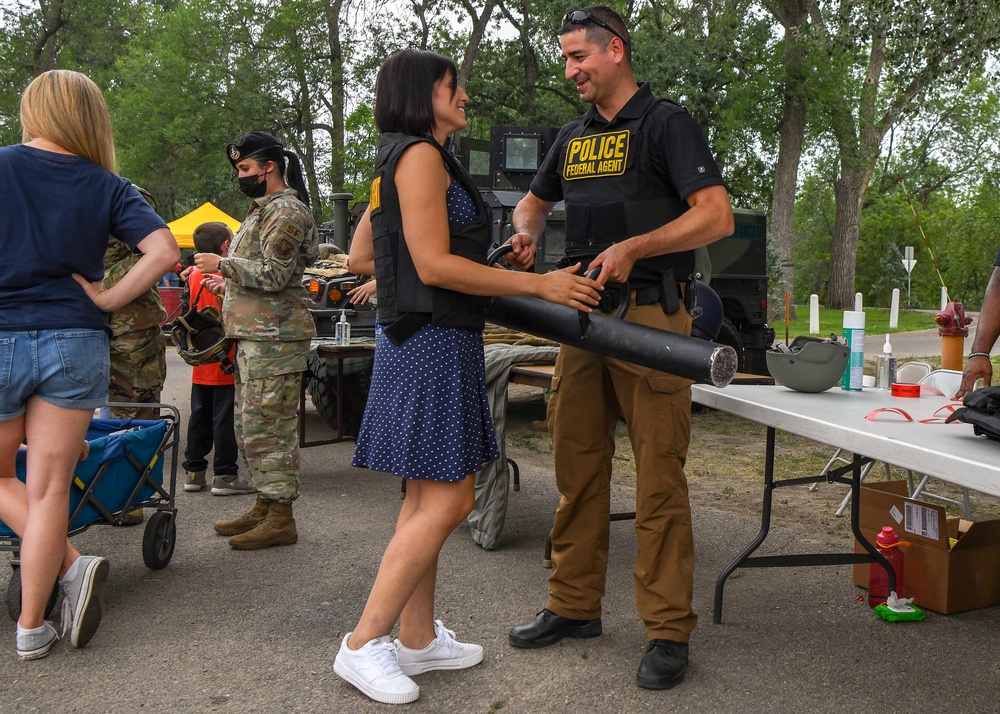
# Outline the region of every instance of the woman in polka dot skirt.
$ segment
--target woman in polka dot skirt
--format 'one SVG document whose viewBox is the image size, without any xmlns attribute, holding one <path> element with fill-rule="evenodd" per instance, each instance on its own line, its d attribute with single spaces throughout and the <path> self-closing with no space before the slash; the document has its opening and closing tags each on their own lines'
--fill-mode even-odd
<svg viewBox="0 0 1000 714">
<path fill-rule="evenodd" d="M 402 302 L 402 267 L 391 273 L 407 252 L 421 286 L 449 303 L 452 314 L 476 315 L 478 329 L 442 326 L 435 301 L 434 318 L 399 307 L 399 315 L 425 317 L 402 338 L 389 326 L 377 343 L 373 380 L 353 464 L 392 473 L 407 480 L 406 498 L 359 623 L 343 640 L 334 666 L 336 673 L 371 698 L 384 703 L 407 703 L 419 697 L 419 686 L 408 676 L 439 669 L 462 669 L 479 663 L 484 655 L 481 646 L 462 643 L 434 617 L 434 597 L 439 551 L 452 530 L 465 519 L 474 505 L 474 473 L 498 456 L 486 395 L 482 338 L 482 311 L 474 312 L 483 295 L 530 295 L 588 311 L 598 302 L 600 284 L 574 274 L 579 265 L 544 275 L 486 267 L 484 263 L 488 240 L 473 244 L 483 255 L 464 258 L 452 240 L 466 228 L 488 227 L 488 217 L 468 174 L 440 149 L 450 134 L 466 127 L 465 108 L 469 96 L 457 85 L 455 63 L 431 51 L 405 50 L 390 57 L 380 69 L 376 85 L 375 118 L 383 137 L 379 147 L 405 147 L 389 167 L 378 159 L 370 207 L 359 224 L 351 246 L 351 271 L 376 275 L 380 308 L 386 300 Z M 372 210 L 376 213 L 376 234 L 384 237 L 382 211 L 398 211 L 403 231 L 390 254 L 375 259 Z M 512 262 L 524 268 L 532 264 L 534 246 L 515 245 Z M 399 620 L 399 638 L 391 642 L 389 634 Z"/>
</svg>

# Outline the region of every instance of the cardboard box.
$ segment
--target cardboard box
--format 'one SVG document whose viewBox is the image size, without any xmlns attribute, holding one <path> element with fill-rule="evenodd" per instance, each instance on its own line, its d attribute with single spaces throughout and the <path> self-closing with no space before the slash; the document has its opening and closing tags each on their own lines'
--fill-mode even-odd
<svg viewBox="0 0 1000 714">
<path fill-rule="evenodd" d="M 911 542 L 911 547 L 904 547 L 903 597 L 912 597 L 919 607 L 944 614 L 948 614 L 1000 604 L 1000 520 L 969 522 L 947 514 L 943 506 L 908 498 L 905 480 L 894 480 L 881 483 L 863 484 L 861 490 L 859 524 L 862 533 L 872 544 L 883 526 L 892 526 L 902 541 Z M 867 588 L 869 578 L 869 563 L 855 565 L 853 569 L 853 584 Z M 855 552 L 864 552 L 859 543 L 855 542 Z M 948 538 L 957 539 L 950 546 Z"/>
</svg>

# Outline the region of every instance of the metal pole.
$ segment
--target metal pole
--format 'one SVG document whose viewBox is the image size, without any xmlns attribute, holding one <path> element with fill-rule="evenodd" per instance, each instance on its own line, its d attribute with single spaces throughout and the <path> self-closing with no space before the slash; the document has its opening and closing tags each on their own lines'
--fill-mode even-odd
<svg viewBox="0 0 1000 714">
<path fill-rule="evenodd" d="M 349 232 L 349 211 L 348 204 L 353 198 L 352 193 L 334 193 L 332 197 L 334 212 L 333 220 L 334 226 L 334 244 L 346 253 L 348 252 Z"/>
</svg>

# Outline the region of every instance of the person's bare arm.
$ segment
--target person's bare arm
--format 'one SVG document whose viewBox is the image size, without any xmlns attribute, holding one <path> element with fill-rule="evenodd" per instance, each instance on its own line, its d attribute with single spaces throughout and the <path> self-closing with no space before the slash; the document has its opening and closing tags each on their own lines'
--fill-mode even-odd
<svg viewBox="0 0 1000 714">
<path fill-rule="evenodd" d="M 555 204 L 539 198 L 529 190 L 527 194 L 519 201 L 512 215 L 512 225 L 514 232 L 508 242 L 513 246 L 513 251 L 504 258 L 509 263 L 525 270 L 533 265 L 538 239 L 544 230 L 547 220 L 547 216 Z"/>
<path fill-rule="evenodd" d="M 499 295 L 529 295 L 588 311 L 598 302 L 600 286 L 593 280 L 574 275 L 575 268 L 543 274 L 495 270 L 451 253 L 447 211 L 445 197 L 450 179 L 443 166 L 437 149 L 425 143 L 418 143 L 406 150 L 397 165 L 395 176 L 406 243 L 421 281 L 428 285 L 445 288 L 472 295 L 486 296 Z M 352 252 L 351 260 L 352 270 L 357 269 Z"/>
<path fill-rule="evenodd" d="M 349 290 L 348 294 L 351 304 L 366 304 L 376 292 L 377 288 L 376 281 L 372 279 Z"/>
<path fill-rule="evenodd" d="M 982 307 L 976 329 L 976 335 L 970 352 L 990 353 L 1000 334 L 1000 267 L 995 267 L 986 289 Z M 982 378 L 984 386 L 990 386 L 992 378 L 992 365 L 989 356 L 977 356 L 969 358 L 963 371 L 961 384 L 953 399 L 960 400 L 967 392 L 972 391 L 977 380 Z"/>
<path fill-rule="evenodd" d="M 368 207 L 360 219 L 356 228 L 351 242 L 348 260 L 349 270 L 358 275 L 374 275 L 375 268 L 374 264 L 373 241 L 370 212 L 372 208 Z"/>
<path fill-rule="evenodd" d="M 587 272 L 601 266 L 601 273 L 597 279 L 602 285 L 609 281 L 624 282 L 628 277 L 635 263 L 640 259 L 695 249 L 732 234 L 734 230 L 734 221 L 732 209 L 726 189 L 720 184 L 699 189 L 690 194 L 686 200 L 690 208 L 681 216 L 653 231 L 633 237 L 615 244 L 598 255 L 587 268 Z"/>
<path fill-rule="evenodd" d="M 113 312 L 128 304 L 155 285 L 161 277 L 176 265 L 180 257 L 179 247 L 172 233 L 165 227 L 152 232 L 139 242 L 138 247 L 143 255 L 112 288 L 105 289 L 102 281 L 88 282 L 82 276 L 74 274 L 74 278 L 83 288 L 91 299 L 104 312 Z"/>
</svg>

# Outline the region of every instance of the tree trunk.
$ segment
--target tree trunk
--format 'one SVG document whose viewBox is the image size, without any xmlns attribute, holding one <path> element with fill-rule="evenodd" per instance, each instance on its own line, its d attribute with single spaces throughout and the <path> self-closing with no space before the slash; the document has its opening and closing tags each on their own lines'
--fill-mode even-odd
<svg viewBox="0 0 1000 714">
<path fill-rule="evenodd" d="M 797 184 L 797 175 L 802 149 L 805 125 L 806 107 L 797 91 L 789 91 L 787 87 L 779 138 L 779 145 L 772 199 L 771 222 L 771 235 L 777 250 L 782 271 L 782 280 L 787 291 L 794 290 L 794 212 Z"/>
<path fill-rule="evenodd" d="M 809 14 L 805 4 L 790 0 L 773 11 L 785 28 L 784 43 L 784 64 L 785 76 L 783 89 L 784 103 L 782 119 L 779 134 L 779 142 L 771 209 L 771 235 L 778 253 L 784 291 L 794 292 L 794 213 L 797 184 L 797 174 L 802 151 L 807 110 L 804 95 L 805 76 L 803 67 L 805 60 L 805 51 L 797 39 Z"/>
<path fill-rule="evenodd" d="M 856 257 L 860 231 L 861 205 L 867 183 L 863 169 L 846 165 L 842 161 L 840 178 L 835 182 L 836 216 L 831 251 L 830 271 L 825 304 L 827 308 L 840 309 L 853 309 L 855 292 Z"/>
<path fill-rule="evenodd" d="M 862 202 L 880 150 L 880 141 L 891 122 L 876 120 L 878 94 L 887 45 L 885 32 L 873 34 L 866 78 L 860 94 L 856 135 L 851 130 L 855 124 L 843 116 L 835 123 L 834 132 L 838 139 L 841 173 L 835 184 L 836 216 L 831 252 L 831 262 L 826 304 L 829 308 L 852 309 L 854 304 L 857 249 L 859 241 Z"/>
<path fill-rule="evenodd" d="M 492 13 L 496 5 L 496 0 L 487 0 L 479 17 L 476 16 L 474 7 L 466 6 L 473 22 L 473 28 L 457 79 L 458 85 L 463 87 L 467 85 L 475 59 L 478 53 L 479 46 Z"/>
<path fill-rule="evenodd" d="M 329 183 L 333 192 L 343 192 L 345 183 L 344 154 L 345 131 L 344 120 L 344 62 L 339 29 L 340 25 L 340 17 L 343 0 L 332 0 L 326 4 L 326 19 L 328 40 L 330 52 L 329 58 L 330 76 L 330 124 L 332 128 L 330 132 L 331 155 L 330 160 Z"/>
</svg>

